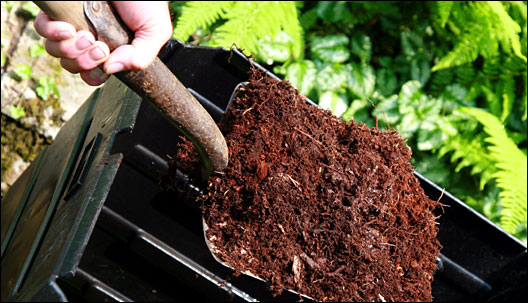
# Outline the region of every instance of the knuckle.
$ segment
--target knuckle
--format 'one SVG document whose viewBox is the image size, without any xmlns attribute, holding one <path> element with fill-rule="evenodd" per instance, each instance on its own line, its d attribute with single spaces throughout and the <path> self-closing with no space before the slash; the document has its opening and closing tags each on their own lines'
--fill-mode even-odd
<svg viewBox="0 0 528 303">
<path fill-rule="evenodd" d="M 73 74 L 77 74 L 79 71 L 76 69 L 74 67 L 69 59 L 61 59 L 60 61 L 60 65 L 67 71 Z"/>
<path fill-rule="evenodd" d="M 143 60 L 139 60 L 139 62 L 137 62 L 133 65 L 135 65 L 134 68 L 139 70 L 143 70 L 147 68 L 150 63 L 150 62 Z"/>
<path fill-rule="evenodd" d="M 54 43 L 51 41 L 47 39 L 46 38 L 44 45 L 46 52 L 50 55 L 54 57 L 56 57 L 53 50 L 54 48 Z"/>
<path fill-rule="evenodd" d="M 88 60 L 84 60 L 81 58 L 77 58 L 76 62 L 79 69 L 84 70 L 89 70 L 93 68 L 94 67 L 94 63 Z"/>
<path fill-rule="evenodd" d="M 71 45 L 69 45 L 64 41 L 59 42 L 53 41 L 49 39 L 45 41 L 45 49 L 47 53 L 54 57 L 59 58 L 69 59 L 73 59 L 75 58 L 77 54 L 72 51 Z"/>
</svg>

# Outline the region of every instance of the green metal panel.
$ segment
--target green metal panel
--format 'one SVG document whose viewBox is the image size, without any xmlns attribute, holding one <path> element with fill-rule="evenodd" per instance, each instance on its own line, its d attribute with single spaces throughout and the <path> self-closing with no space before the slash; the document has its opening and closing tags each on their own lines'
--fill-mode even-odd
<svg viewBox="0 0 528 303">
<path fill-rule="evenodd" d="M 14 230 L 26 205 L 27 201 L 35 183 L 37 174 L 44 154 L 47 150 L 47 146 L 37 157 L 11 187 L 2 201 L 1 208 L 2 217 L 1 224 L 1 237 L 2 241 L 1 248 L 1 255 L 3 256 L 6 248 L 10 241 Z"/>
<path fill-rule="evenodd" d="M 67 181 L 68 176 L 83 139 L 82 135 L 89 126 L 89 119 L 93 105 L 97 97 L 97 91 L 92 96 L 71 119 L 69 123 L 65 124 L 56 137 L 53 144 L 48 147 L 46 153 L 42 155 L 40 167 L 36 173 L 36 181 L 14 230 L 11 239 L 2 256 L 2 267 L 1 296 L 2 300 L 12 299 L 20 287 L 26 275 L 35 253 L 38 248 L 40 241 L 53 214 L 57 203 Z"/>
<path fill-rule="evenodd" d="M 38 252 L 34 259 L 28 272 L 28 278 L 21 287 L 19 293 L 23 297 L 17 296 L 12 298 L 17 301 L 35 300 L 41 298 L 39 294 L 45 288 L 53 292 L 56 278 L 60 276 L 69 276 L 73 275 L 93 229 L 98 215 L 112 184 L 123 157 L 121 153 L 109 155 L 116 134 L 124 129 L 132 129 L 141 103 L 141 98 L 130 90 L 115 78 L 111 77 L 100 90 L 93 111 L 90 125 L 79 151 L 79 155 L 72 167 L 67 185 L 64 189 L 56 208 L 53 218 L 40 245 Z"/>
</svg>

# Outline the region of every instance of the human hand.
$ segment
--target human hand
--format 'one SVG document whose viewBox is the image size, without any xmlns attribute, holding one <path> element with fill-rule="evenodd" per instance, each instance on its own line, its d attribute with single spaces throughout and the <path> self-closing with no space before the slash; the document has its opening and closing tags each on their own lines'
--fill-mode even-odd
<svg viewBox="0 0 528 303">
<path fill-rule="evenodd" d="M 131 44 L 120 46 L 110 53 L 108 46 L 100 41 L 96 41 L 94 36 L 91 32 L 84 30 L 76 31 L 73 25 L 65 22 L 51 20 L 42 10 L 35 20 L 34 25 L 37 32 L 46 39 L 45 48 L 49 54 L 60 59 L 61 67 L 72 73 L 80 73 L 81 77 L 87 84 L 95 86 L 102 84 L 111 74 L 126 70 L 143 70 L 154 60 L 161 48 L 172 35 L 172 25 L 167 1 L 113 1 L 112 5 L 128 28 L 134 33 L 134 38 Z"/>
</svg>

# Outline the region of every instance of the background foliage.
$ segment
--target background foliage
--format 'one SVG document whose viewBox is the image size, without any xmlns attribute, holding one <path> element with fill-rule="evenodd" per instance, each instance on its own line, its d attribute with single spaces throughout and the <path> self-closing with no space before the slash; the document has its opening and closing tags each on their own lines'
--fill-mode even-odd
<svg viewBox="0 0 528 303">
<path fill-rule="evenodd" d="M 280 2 L 276 1 L 246 2 L 227 1 L 191 2 L 176 2 L 170 4 L 175 27 L 173 38 L 201 45 L 231 47 L 234 43 L 279 75 L 290 81 L 302 93 L 347 121 L 353 119 L 373 127 L 377 116 L 380 126 L 398 130 L 413 150 L 413 163 L 418 171 L 500 225 L 507 231 L 526 242 L 526 219 L 527 197 L 526 185 L 527 91 L 526 53 L 527 33 L 526 1 L 478 2 L 384 2 L 358 1 Z"/>
</svg>

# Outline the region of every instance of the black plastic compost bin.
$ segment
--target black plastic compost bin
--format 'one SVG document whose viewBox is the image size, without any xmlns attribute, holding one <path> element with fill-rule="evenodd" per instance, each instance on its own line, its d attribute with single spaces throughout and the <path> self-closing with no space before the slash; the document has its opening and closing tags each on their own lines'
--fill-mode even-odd
<svg viewBox="0 0 528 303">
<path fill-rule="evenodd" d="M 274 301 L 298 300 L 298 295 L 288 292 L 274 298 L 270 294 L 265 283 L 246 276 L 232 277 L 232 271 L 215 262 L 205 244 L 198 206 L 179 193 L 162 191 L 159 186 L 159 179 L 167 170 L 168 155 L 174 154 L 181 134 L 155 110 L 120 82 L 112 77 L 103 87 L 96 90 L 69 122 L 64 125 L 53 143 L 42 152 L 7 193 L 1 204 L 1 301 L 173 301 L 189 297 L 195 300 Z M 439 239 L 443 247 L 433 283 L 434 301 L 518 301 L 527 297 L 526 246 L 446 192 L 417 173 L 422 186 L 429 197 L 436 200 L 441 196 L 445 212 L 439 220 Z M 162 50 L 160 57 L 215 118 L 220 118 L 236 85 L 246 80 L 249 63 L 242 54 L 221 49 L 189 46 L 172 40 Z"/>
</svg>

